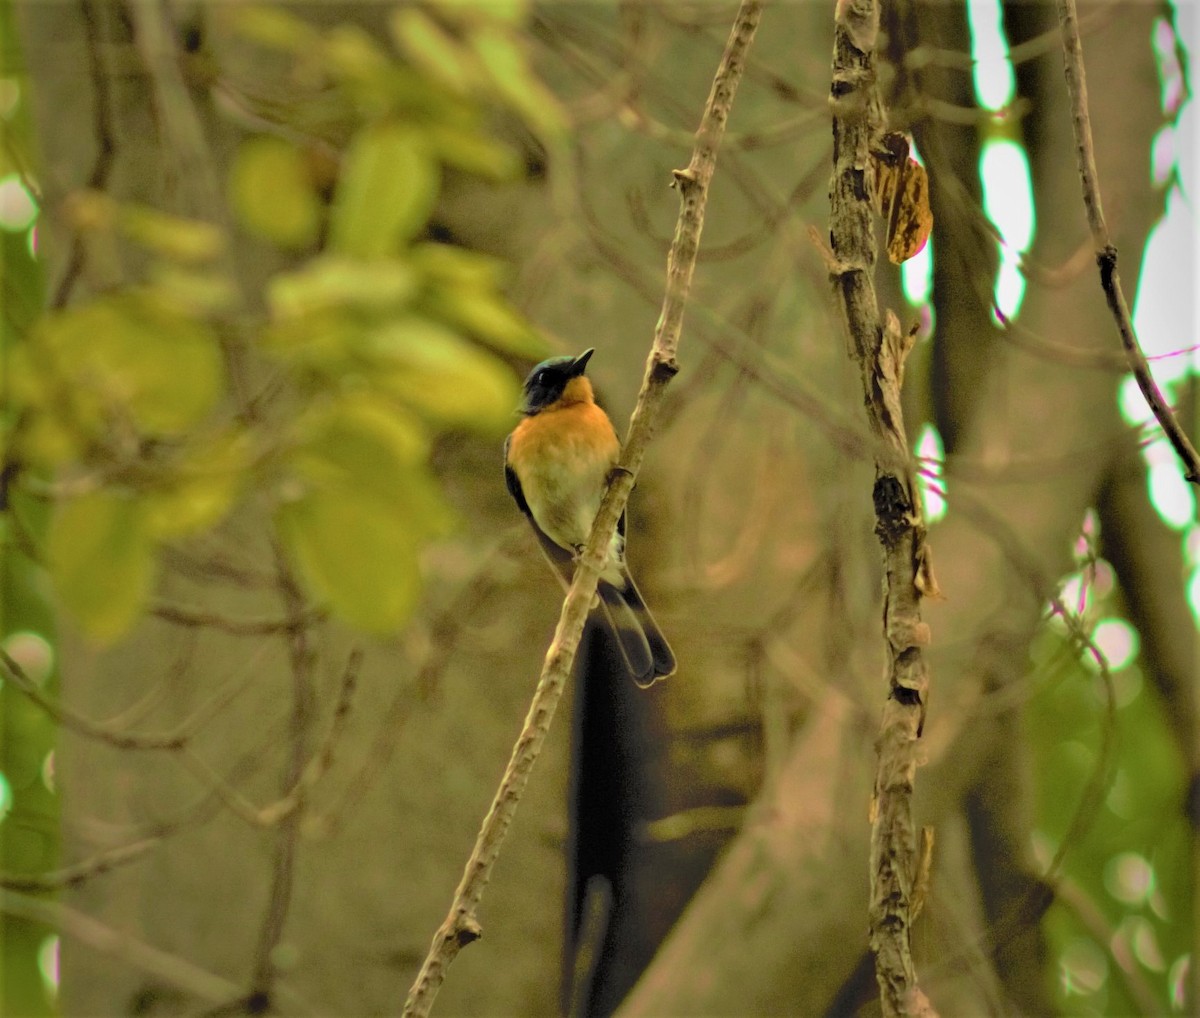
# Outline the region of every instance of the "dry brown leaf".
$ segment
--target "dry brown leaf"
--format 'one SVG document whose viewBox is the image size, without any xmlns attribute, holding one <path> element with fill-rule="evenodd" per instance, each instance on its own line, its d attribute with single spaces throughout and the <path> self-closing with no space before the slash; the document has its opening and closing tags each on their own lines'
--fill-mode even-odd
<svg viewBox="0 0 1200 1018">
<path fill-rule="evenodd" d="M 929 183 L 927 171 L 911 157 L 909 141 L 902 134 L 893 132 L 883 136 L 880 147 L 872 152 L 875 177 L 875 197 L 877 208 L 887 225 L 886 243 L 889 260 L 895 264 L 900 264 L 917 254 L 926 244 L 932 229 L 933 217 L 929 200 Z"/>
</svg>

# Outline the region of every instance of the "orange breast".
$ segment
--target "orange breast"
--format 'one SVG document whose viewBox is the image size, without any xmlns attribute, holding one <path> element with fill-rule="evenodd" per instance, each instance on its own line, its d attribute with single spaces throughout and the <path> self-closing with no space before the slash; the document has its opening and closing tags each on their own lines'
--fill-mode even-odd
<svg viewBox="0 0 1200 1018">
<path fill-rule="evenodd" d="M 558 403 L 521 422 L 510 438 L 508 460 L 520 481 L 526 501 L 540 529 L 562 547 L 572 549 L 582 544 L 586 539 L 603 493 L 606 478 L 619 456 L 619 443 L 611 423 L 604 411 L 593 403 L 578 402 L 569 404 Z"/>
<path fill-rule="evenodd" d="M 509 461 L 520 477 L 527 470 L 532 471 L 553 462 L 582 469 L 604 462 L 605 473 L 614 465 L 619 454 L 619 444 L 612 424 L 606 413 L 596 403 L 556 404 L 531 417 L 523 419 L 512 435 L 509 451 Z"/>
</svg>

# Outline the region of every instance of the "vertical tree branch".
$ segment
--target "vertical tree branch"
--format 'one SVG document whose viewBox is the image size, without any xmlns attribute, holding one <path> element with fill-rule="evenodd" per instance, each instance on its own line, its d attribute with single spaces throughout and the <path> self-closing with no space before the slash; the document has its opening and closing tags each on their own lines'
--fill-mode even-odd
<svg viewBox="0 0 1200 1018">
<path fill-rule="evenodd" d="M 102 54 L 103 39 L 101 29 L 97 22 L 98 12 L 92 0 L 80 0 L 79 4 L 84 30 L 93 107 L 93 129 L 95 137 L 96 155 L 86 185 L 93 190 L 105 190 L 116 151 L 108 73 Z M 84 236 L 77 226 L 72 233 L 66 267 L 55 288 L 49 304 L 50 309 L 60 309 L 66 306 L 72 290 L 82 271 L 85 259 Z"/>
<path fill-rule="evenodd" d="M 878 763 L 872 804 L 870 934 L 884 1015 L 932 1015 L 932 1007 L 919 988 L 910 946 L 914 886 L 920 866 L 911 803 L 917 761 L 916 746 L 924 720 L 928 678 L 923 649 L 930 641 L 928 626 L 920 620 L 921 594 L 936 592 L 925 544 L 921 505 L 910 467 L 900 399 L 904 360 L 914 337 L 902 335 L 899 323 L 891 311 L 882 325 L 872 279 L 876 250 L 872 196 L 871 151 L 885 123 L 875 77 L 874 49 L 880 20 L 876 0 L 837 0 L 831 90 L 834 171 L 831 183 L 831 279 L 839 296 L 853 355 L 859 363 L 869 424 L 876 442 L 874 500 L 877 534 L 884 550 L 885 578 L 884 622 L 889 688 L 878 739 Z"/>
<path fill-rule="evenodd" d="M 1102 207 L 1089 114 L 1085 69 L 1075 0 L 1058 0 L 1057 7 L 1062 36 L 1065 74 L 1072 112 L 1072 118 L 1085 208 L 1095 250 L 1103 291 L 1119 332 L 1128 363 L 1146 400 L 1184 467 L 1186 480 L 1200 486 L 1200 457 L 1158 388 L 1132 325 L 1129 309 L 1124 296 L 1117 267 L 1117 249 L 1111 242 Z"/>
<path fill-rule="evenodd" d="M 593 526 L 587 545 L 580 558 L 523 727 L 454 896 L 449 913 L 436 932 L 429 951 L 408 995 L 404 1016 L 428 1016 L 449 966 L 463 947 L 482 934 L 476 913 L 493 867 L 547 733 L 564 688 L 618 520 L 625 507 L 646 450 L 668 381 L 678 372 L 676 354 L 702 230 L 708 191 L 729 113 L 761 15 L 760 0 L 742 0 L 717 71 L 687 169 L 674 171 L 674 181 L 680 192 L 681 208 L 669 256 L 665 296 L 645 374 L 620 458 Z"/>
<path fill-rule="evenodd" d="M 282 793 L 285 798 L 294 792 L 303 795 L 302 782 L 308 759 L 308 742 L 314 714 L 313 664 L 314 656 L 310 643 L 308 607 L 280 548 L 275 547 L 275 556 L 279 588 L 291 624 L 287 636 L 293 691 L 287 763 L 282 781 Z M 302 797 L 297 806 L 281 818 L 275 837 L 271 885 L 267 906 L 255 951 L 247 1006 L 256 1014 L 269 1010 L 277 970 L 274 952 L 281 940 L 293 894 L 295 864 L 303 802 Z"/>
</svg>

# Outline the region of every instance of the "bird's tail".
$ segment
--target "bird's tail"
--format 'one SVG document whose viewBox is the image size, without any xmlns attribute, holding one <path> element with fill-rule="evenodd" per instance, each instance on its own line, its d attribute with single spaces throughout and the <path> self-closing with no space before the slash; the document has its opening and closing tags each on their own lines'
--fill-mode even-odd
<svg viewBox="0 0 1200 1018">
<path fill-rule="evenodd" d="M 676 658 L 628 572 L 623 570 L 621 589 L 602 579 L 597 587 L 607 621 L 630 674 L 638 686 L 646 688 L 659 679 L 673 674 L 676 669 Z"/>
</svg>

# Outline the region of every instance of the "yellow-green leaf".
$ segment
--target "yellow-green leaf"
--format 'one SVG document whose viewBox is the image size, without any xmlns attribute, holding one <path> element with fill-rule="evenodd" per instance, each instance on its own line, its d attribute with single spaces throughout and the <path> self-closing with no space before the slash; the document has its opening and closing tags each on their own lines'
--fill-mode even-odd
<svg viewBox="0 0 1200 1018">
<path fill-rule="evenodd" d="M 477 63 L 472 54 L 455 38 L 420 9 L 413 7 L 401 7 L 394 12 L 389 22 L 393 37 L 400 49 L 412 63 L 458 94 L 467 95 L 479 79 Z"/>
<path fill-rule="evenodd" d="M 407 489 L 413 482 L 413 471 L 422 467 L 428 452 L 429 437 L 419 421 L 403 409 L 366 394 L 357 394 L 319 408 L 297 421 L 299 441 L 289 459 L 289 468 L 306 486 L 339 492 L 348 499 L 368 499 L 399 513 L 407 500 Z"/>
<path fill-rule="evenodd" d="M 415 604 L 420 590 L 416 535 L 400 515 L 371 500 L 355 500 L 335 491 L 317 488 L 280 507 L 275 522 L 284 544 L 300 570 L 303 581 L 316 598 L 328 604 L 334 613 L 350 624 L 371 632 L 385 633 L 405 623 Z"/>
<path fill-rule="evenodd" d="M 113 490 L 100 490 L 62 503 L 50 522 L 48 556 L 51 575 L 61 602 L 77 617 L 84 631 L 99 642 L 111 642 L 126 632 L 141 613 L 148 598 L 153 578 L 155 546 L 142 502 Z"/>
<path fill-rule="evenodd" d="M 470 333 L 497 349 L 531 359 L 542 359 L 549 351 L 549 342 L 499 294 L 482 289 L 435 287 L 428 292 L 423 305 L 428 312 L 465 332 Z"/>
<path fill-rule="evenodd" d="M 370 348 L 377 365 L 376 377 L 380 383 L 425 416 L 442 424 L 469 428 L 487 434 L 503 431 L 512 423 L 512 412 L 518 397 L 517 381 L 509 368 L 495 357 L 433 321 L 415 317 L 390 323 L 372 333 Z"/>
<path fill-rule="evenodd" d="M 566 117 L 558 101 L 534 73 L 516 35 L 507 29 L 487 26 L 471 33 L 469 37 L 473 49 L 483 66 L 488 79 L 504 102 L 519 114 L 533 131 L 543 138 L 560 138 L 566 131 Z"/>
<path fill-rule="evenodd" d="M 98 299 L 45 320 L 41 337 L 57 357 L 57 370 L 71 378 L 73 385 L 110 405 L 123 406 L 138 427 L 148 432 L 163 434 L 178 433 L 197 423 L 213 406 L 220 394 L 223 378 L 223 364 L 217 338 L 207 325 L 144 293 L 128 292 Z"/>
<path fill-rule="evenodd" d="M 417 289 L 417 275 L 407 263 L 398 259 L 382 259 L 369 262 L 338 255 L 326 255 L 311 260 L 297 271 L 278 275 L 271 280 L 268 287 L 268 300 L 275 318 L 296 318 L 322 310 L 341 307 L 371 312 L 384 312 L 398 309 L 407 303 Z"/>
<path fill-rule="evenodd" d="M 164 302 L 191 314 L 201 316 L 229 310 L 238 301 L 237 291 L 232 279 L 227 275 L 218 271 L 189 268 L 168 263 L 160 263 L 149 268 L 149 289 Z"/>
<path fill-rule="evenodd" d="M 362 258 L 377 258 L 392 255 L 425 225 L 437 199 L 439 187 L 438 170 L 421 135 L 412 128 L 392 123 L 383 123 L 365 127 L 352 142 L 336 193 L 331 220 L 331 243 L 335 250 Z"/>
<path fill-rule="evenodd" d="M 356 360 L 356 351 L 363 345 L 365 326 L 362 316 L 342 308 L 323 308 L 295 317 L 283 317 L 263 331 L 259 338 L 264 349 L 289 365 L 293 371 L 311 370 L 316 376 L 326 378 L 321 387 L 328 388 L 328 377 L 343 375 Z"/>
<path fill-rule="evenodd" d="M 305 156 L 293 145 L 281 138 L 260 136 L 246 140 L 238 149 L 230 174 L 230 200 L 239 220 L 251 232 L 284 248 L 301 249 L 311 246 L 317 240 L 321 222 L 321 204 Z"/>
<path fill-rule="evenodd" d="M 518 26 L 522 25 L 527 19 L 530 7 L 530 0 L 487 0 L 483 3 L 478 0 L 442 0 L 439 4 L 439 13 L 469 28 L 482 24 L 497 23 Z"/>
<path fill-rule="evenodd" d="M 475 288 L 495 288 L 502 284 L 508 274 L 508 265 L 497 257 L 455 245 L 435 242 L 423 242 L 413 246 L 410 253 L 412 264 L 432 282 Z"/>
<path fill-rule="evenodd" d="M 447 532 L 454 518 L 424 464 L 429 442 L 420 423 L 404 410 L 366 393 L 311 410 L 298 421 L 296 443 L 283 466 L 290 476 L 283 489 L 287 496 L 277 513 L 277 525 L 310 590 L 345 620 L 369 631 L 387 631 L 405 622 L 420 589 L 415 555 L 424 541 Z"/>
<path fill-rule="evenodd" d="M 485 134 L 479 128 L 463 127 L 444 122 L 431 125 L 428 130 L 429 143 L 436 156 L 445 164 L 490 180 L 499 181 L 511 181 L 518 177 L 522 169 L 522 158 L 513 148 Z"/>
<path fill-rule="evenodd" d="M 239 4 L 235 6 L 217 8 L 218 15 L 230 19 L 233 30 L 243 37 L 265 46 L 289 52 L 304 53 L 319 43 L 320 35 L 312 25 L 278 7 Z"/>
<path fill-rule="evenodd" d="M 148 525 L 155 537 L 168 538 L 197 533 L 211 528 L 229 512 L 246 478 L 251 459 L 250 442 L 245 434 L 230 432 L 203 438 L 203 442 L 173 463 L 174 472 L 161 487 L 145 495 Z"/>
<path fill-rule="evenodd" d="M 221 254 L 225 246 L 224 232 L 215 224 L 173 215 L 150 207 L 130 204 L 120 207 L 118 214 L 119 225 L 127 237 L 147 249 L 176 261 L 186 263 L 199 263 L 212 261 Z"/>
</svg>

